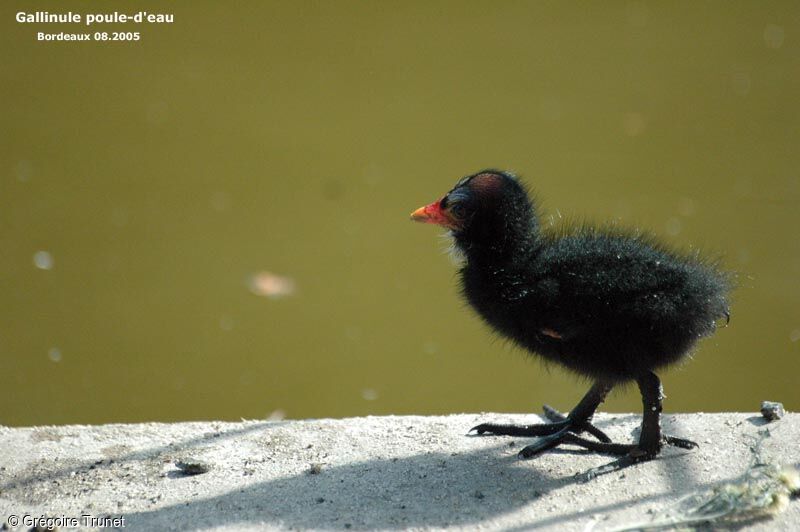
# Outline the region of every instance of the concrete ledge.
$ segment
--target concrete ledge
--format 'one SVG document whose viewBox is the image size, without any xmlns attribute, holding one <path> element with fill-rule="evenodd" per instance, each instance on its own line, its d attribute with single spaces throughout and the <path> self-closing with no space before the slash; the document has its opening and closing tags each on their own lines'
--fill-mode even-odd
<svg viewBox="0 0 800 532">
<path fill-rule="evenodd" d="M 274 422 L 259 421 L 18 428 L 0 428 L 0 523 L 11 529 L 31 528 L 10 521 L 10 516 L 96 517 L 121 516 L 126 529 L 142 530 L 216 528 L 237 529 L 424 529 L 450 527 L 467 529 L 608 530 L 650 520 L 687 494 L 739 478 L 754 464 L 756 449 L 764 462 L 794 465 L 800 458 L 800 413 L 767 424 L 760 414 L 726 414 L 684 414 L 664 417 L 665 432 L 694 439 L 702 446 L 693 452 L 668 448 L 660 459 L 583 482 L 582 473 L 612 461 L 610 457 L 563 449 L 528 461 L 517 459 L 517 452 L 528 440 L 522 438 L 465 436 L 467 429 L 482 421 L 529 423 L 537 421 L 532 415 L 475 414 L 438 417 L 377 417 Z M 630 441 L 641 420 L 637 414 L 599 414 L 594 420 L 616 441 Z M 748 530 L 796 530 L 800 519 L 800 501 L 792 500 L 785 511 L 773 517 L 745 522 Z"/>
</svg>

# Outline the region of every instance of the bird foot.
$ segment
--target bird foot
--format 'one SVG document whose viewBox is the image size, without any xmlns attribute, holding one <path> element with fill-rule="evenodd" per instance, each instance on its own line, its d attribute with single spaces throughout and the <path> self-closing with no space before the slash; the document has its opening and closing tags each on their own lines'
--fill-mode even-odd
<svg viewBox="0 0 800 532">
<path fill-rule="evenodd" d="M 562 433 L 568 433 L 579 434 L 584 431 L 594 435 L 600 442 L 611 443 L 610 438 L 602 431 L 593 425 L 588 419 L 582 420 L 577 420 L 564 415 L 557 410 L 547 405 L 543 405 L 544 416 L 552 423 L 525 425 L 514 425 L 486 423 L 475 426 L 468 432 L 475 432 L 479 435 L 488 434 L 497 435 L 531 437 L 535 436 L 542 437 L 555 436 Z"/>
<path fill-rule="evenodd" d="M 598 442 L 579 437 L 565 429 L 557 433 L 540 438 L 537 442 L 522 449 L 518 455 L 522 458 L 532 458 L 546 451 L 562 444 L 572 444 L 597 453 L 617 455 L 624 457 L 617 461 L 622 465 L 612 470 L 655 458 L 660 452 L 664 444 L 685 449 L 692 449 L 697 448 L 698 444 L 692 441 L 663 434 L 657 444 L 653 446 L 643 446 L 641 442 L 637 444 L 621 444 L 610 442 Z"/>
<path fill-rule="evenodd" d="M 647 450 L 638 445 L 619 446 L 621 451 L 621 447 L 629 447 L 628 452 L 623 455 L 618 459 L 610 463 L 588 470 L 584 475 L 584 480 L 588 481 L 602 475 L 618 471 L 633 465 L 654 459 L 659 455 L 661 450 L 664 445 L 668 445 L 678 447 L 684 449 L 692 449 L 700 447 L 696 442 L 667 435 L 662 435 L 659 445 L 655 449 Z"/>
<path fill-rule="evenodd" d="M 481 435 L 485 434 L 530 437 L 540 437 L 536 442 L 523 448 L 519 453 L 520 457 L 525 459 L 532 458 L 563 444 L 574 445 L 598 453 L 620 456 L 619 460 L 609 465 L 611 469 L 601 471 L 599 474 L 616 470 L 637 463 L 653 459 L 659 454 L 663 446 L 668 445 L 686 449 L 693 449 L 699 447 L 695 442 L 668 435 L 659 435 L 660 430 L 652 431 L 637 444 L 621 444 L 612 442 L 609 437 L 590 422 L 590 418 L 576 419 L 566 416 L 548 405 L 543 405 L 544 416 L 552 423 L 525 425 L 515 425 L 486 423 L 475 426 L 470 431 Z M 596 437 L 598 441 L 590 440 L 579 436 L 584 431 Z"/>
</svg>

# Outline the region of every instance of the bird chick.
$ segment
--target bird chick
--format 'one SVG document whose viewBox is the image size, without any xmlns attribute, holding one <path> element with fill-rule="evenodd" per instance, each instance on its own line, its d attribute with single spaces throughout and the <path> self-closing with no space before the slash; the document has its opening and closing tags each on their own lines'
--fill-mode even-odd
<svg viewBox="0 0 800 532">
<path fill-rule="evenodd" d="M 480 434 L 541 437 L 519 453 L 527 459 L 566 442 L 597 452 L 621 455 L 629 462 L 654 458 L 666 444 L 688 449 L 698 446 L 694 442 L 660 433 L 663 390 L 655 371 L 684 359 L 699 339 L 714 333 L 718 319 L 729 318 L 727 295 L 730 288 L 730 277 L 696 254 L 682 254 L 671 251 L 646 235 L 586 225 L 546 231 L 541 228 L 536 207 L 522 183 L 509 172 L 485 170 L 461 179 L 444 197 L 411 213 L 412 220 L 435 224 L 449 229 L 465 261 L 459 273 L 463 296 L 489 326 L 524 349 L 591 379 L 594 385 L 567 417 L 545 405 L 545 414 L 552 423 L 521 426 L 485 423 L 471 429 Z M 635 444 L 615 444 L 591 423 L 591 417 L 615 385 L 635 379 L 643 398 L 643 418 L 640 440 Z M 593 435 L 597 441 L 578 436 L 582 431 Z"/>
</svg>

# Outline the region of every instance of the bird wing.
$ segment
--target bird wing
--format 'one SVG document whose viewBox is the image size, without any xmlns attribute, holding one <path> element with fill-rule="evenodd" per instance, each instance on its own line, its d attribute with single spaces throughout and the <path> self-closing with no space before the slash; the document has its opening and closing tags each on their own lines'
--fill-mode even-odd
<svg viewBox="0 0 800 532">
<path fill-rule="evenodd" d="M 516 284 L 508 289 L 514 296 L 543 336 L 556 340 L 568 340 L 589 330 L 615 323 L 623 323 L 627 320 L 658 317 L 659 312 L 679 303 L 675 299 L 685 279 L 680 267 L 672 257 L 650 247 L 631 245 L 630 240 L 615 241 L 606 239 L 580 238 L 578 242 L 565 237 L 547 248 L 524 270 Z"/>
</svg>

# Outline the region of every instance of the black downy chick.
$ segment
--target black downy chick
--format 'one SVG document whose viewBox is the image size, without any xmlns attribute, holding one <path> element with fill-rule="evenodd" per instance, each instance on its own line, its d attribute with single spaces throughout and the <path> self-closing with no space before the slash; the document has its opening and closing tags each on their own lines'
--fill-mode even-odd
<svg viewBox="0 0 800 532">
<path fill-rule="evenodd" d="M 447 227 L 467 262 L 460 271 L 463 296 L 491 328 L 527 350 L 593 380 L 594 385 L 567 417 L 545 405 L 545 414 L 552 423 L 520 426 L 485 423 L 471 429 L 481 434 L 541 437 L 519 453 L 526 459 L 566 442 L 597 452 L 619 455 L 628 463 L 654 458 L 666 444 L 688 449 L 698 446 L 694 442 L 661 434 L 662 386 L 654 371 L 683 359 L 698 340 L 715 332 L 717 319 L 730 317 L 726 296 L 730 277 L 696 255 L 681 255 L 666 249 L 651 238 L 611 229 L 579 227 L 557 233 L 542 232 L 535 208 L 524 186 L 511 174 L 495 170 L 485 170 L 460 180 L 443 198 L 412 213 L 411 219 Z M 616 444 L 591 423 L 591 417 L 615 384 L 636 380 L 643 398 L 643 422 L 638 444 Z M 577 436 L 584 431 L 596 437 L 598 442 Z"/>
</svg>

